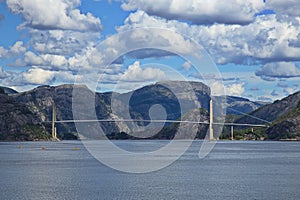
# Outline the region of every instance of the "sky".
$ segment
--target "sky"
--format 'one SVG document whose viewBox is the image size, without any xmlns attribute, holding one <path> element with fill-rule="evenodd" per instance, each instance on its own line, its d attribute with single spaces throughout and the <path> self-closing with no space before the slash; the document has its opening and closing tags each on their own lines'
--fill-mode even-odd
<svg viewBox="0 0 300 200">
<path fill-rule="evenodd" d="M 96 91 L 112 91 L 125 92 L 157 81 L 174 80 L 182 80 L 201 81 L 208 84 L 215 94 L 220 94 L 218 87 L 223 86 L 225 94 L 243 97 L 258 101 L 275 101 L 300 90 L 300 5 L 298 0 L 172 0 L 18 0 L 0 0 L 0 85 L 10 87 L 20 91 L 28 90 L 41 85 L 56 85 L 68 83 L 80 83 L 95 86 Z M 200 51 L 202 56 L 195 57 Z M 199 59 L 193 63 L 192 58 Z"/>
</svg>

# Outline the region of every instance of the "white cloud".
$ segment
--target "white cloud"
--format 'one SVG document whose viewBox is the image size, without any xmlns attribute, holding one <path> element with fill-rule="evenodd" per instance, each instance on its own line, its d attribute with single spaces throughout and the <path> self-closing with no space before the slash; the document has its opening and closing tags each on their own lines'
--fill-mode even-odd
<svg viewBox="0 0 300 200">
<path fill-rule="evenodd" d="M 118 54 L 122 52 L 128 53 L 126 52 L 130 49 L 143 50 L 143 53 L 136 51 L 129 55 L 135 58 L 156 57 L 166 56 L 176 54 L 183 55 L 194 54 L 197 50 L 199 53 L 200 49 L 195 49 L 195 45 L 190 41 L 190 39 L 169 29 L 166 29 L 164 22 L 159 21 L 150 21 L 154 25 L 142 24 L 132 24 L 130 17 L 142 17 L 146 13 L 141 12 L 137 12 L 135 16 L 132 13 L 126 21 L 125 25 L 117 29 L 120 34 L 115 36 L 111 38 L 106 42 L 107 46 L 111 48 L 112 53 Z M 149 50 L 145 50 L 146 47 Z M 150 27 L 155 27 L 154 29 Z"/>
<path fill-rule="evenodd" d="M 218 64 L 226 64 L 230 63 L 241 64 L 249 64 L 279 61 L 295 61 L 300 60 L 300 46 L 295 45 L 300 37 L 300 24 L 296 25 L 290 22 L 288 19 L 284 20 L 280 19 L 275 15 L 265 15 L 257 16 L 254 22 L 246 26 L 234 25 L 215 24 L 210 26 L 205 26 L 189 25 L 189 24 L 173 20 L 167 20 L 152 16 L 142 11 L 137 11 L 137 12 L 130 14 L 126 20 L 124 25 L 118 28 L 119 33 L 133 28 L 148 27 L 167 28 L 192 38 L 203 46 Z M 143 40 L 147 41 L 147 36 Z"/>
<path fill-rule="evenodd" d="M 42 65 L 43 63 L 43 59 L 35 54 L 31 51 L 29 51 L 25 53 L 24 56 L 24 60 L 26 64 L 26 65 L 30 66 L 35 65 Z"/>
<path fill-rule="evenodd" d="M 26 49 L 23 45 L 23 41 L 17 41 L 14 45 L 10 47 L 10 53 L 17 54 L 18 54 L 22 53 L 26 51 Z"/>
<path fill-rule="evenodd" d="M 242 96 L 242 94 L 243 94 L 245 90 L 244 85 L 244 83 L 237 83 L 233 84 L 226 86 L 226 91 L 228 92 L 225 92 L 229 95 L 236 96 Z"/>
<path fill-rule="evenodd" d="M 148 67 L 144 69 L 141 68 L 140 64 L 141 63 L 137 61 L 132 64 L 129 66 L 127 71 L 123 72 L 125 73 L 121 75 L 120 79 L 121 81 L 132 82 L 136 82 L 155 81 L 162 80 L 166 78 L 166 76 L 164 72 L 162 70 L 155 68 Z"/>
<path fill-rule="evenodd" d="M 225 87 L 224 86 L 221 82 L 217 81 L 215 82 L 214 82 L 210 85 L 211 91 L 211 95 L 216 96 L 226 95 Z"/>
<path fill-rule="evenodd" d="M 215 23 L 236 24 L 248 24 L 254 20 L 254 15 L 260 11 L 264 9 L 264 4 L 262 0 L 229 0 L 225 1 L 213 0 L 184 0 L 156 0 L 152 1 L 146 0 L 125 0 L 121 7 L 125 10 L 130 10 L 130 11 L 138 9 L 146 12 L 151 15 L 162 17 L 171 20 L 186 20 L 191 22 L 195 24 L 211 24 Z"/>
<path fill-rule="evenodd" d="M 77 52 L 79 52 L 83 49 L 93 44 L 98 40 L 100 36 L 100 32 L 90 33 L 92 32 L 81 32 L 65 30 L 64 31 L 60 30 L 29 30 L 31 37 L 29 44 L 33 47 L 36 52 L 43 54 L 55 54 L 72 55 Z"/>
<path fill-rule="evenodd" d="M 298 86 L 294 86 L 292 87 L 284 88 L 283 91 L 285 94 L 285 95 L 289 95 L 294 93 L 298 91 L 299 91 L 299 87 Z"/>
<path fill-rule="evenodd" d="M 266 77 L 275 78 L 285 78 L 300 77 L 300 68 L 295 63 L 287 62 L 279 62 L 277 63 L 269 63 L 263 66 L 258 70 L 256 71 L 256 75 L 262 77 L 262 78 Z"/>
<path fill-rule="evenodd" d="M 8 52 L 4 47 L 0 46 L 0 58 L 6 57 Z"/>
<path fill-rule="evenodd" d="M 48 84 L 53 80 L 55 73 L 55 72 L 47 70 L 45 70 L 37 68 L 32 68 L 27 71 L 28 72 L 23 73 L 23 76 L 26 82 L 32 84 Z"/>
<path fill-rule="evenodd" d="M 283 0 L 285 1 L 279 0 L 267 0 L 266 3 L 266 8 L 273 10 L 277 13 L 275 14 L 287 15 L 292 16 L 298 16 L 299 18 L 300 8 L 299 0 Z"/>
<path fill-rule="evenodd" d="M 211 91 L 212 95 L 217 96 L 225 95 L 238 96 L 242 96 L 245 91 L 244 85 L 246 84 L 244 83 L 235 83 L 224 85 L 221 82 L 217 81 L 218 82 L 214 82 L 210 87 L 211 87 Z"/>
<path fill-rule="evenodd" d="M 6 2 L 8 7 L 13 13 L 17 14 L 21 14 L 25 20 L 24 26 L 30 27 L 36 29 L 44 30 L 59 29 L 65 30 L 88 31 L 100 31 L 102 27 L 100 19 L 95 17 L 90 13 L 84 14 L 80 13 L 80 10 L 76 9 L 80 4 L 82 0 L 76 0 L 72 1 L 68 0 L 43 0 L 43 4 L 38 0 L 7 0 Z"/>
<path fill-rule="evenodd" d="M 182 66 L 185 70 L 186 71 L 188 72 L 191 68 L 193 66 L 187 61 L 183 63 Z"/>
<path fill-rule="evenodd" d="M 7 75 L 5 71 L 3 69 L 1 65 L 0 68 L 0 79 L 5 78 Z"/>
</svg>

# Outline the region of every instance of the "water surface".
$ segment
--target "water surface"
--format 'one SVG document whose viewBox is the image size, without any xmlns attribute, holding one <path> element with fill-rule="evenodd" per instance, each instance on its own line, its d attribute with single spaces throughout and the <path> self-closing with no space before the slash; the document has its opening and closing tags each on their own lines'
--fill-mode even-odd
<svg viewBox="0 0 300 200">
<path fill-rule="evenodd" d="M 218 142 L 212 152 L 205 158 L 200 160 L 197 155 L 202 142 L 196 140 L 185 154 L 178 160 L 170 166 L 155 172 L 144 174 L 129 174 L 114 170 L 102 164 L 91 156 L 80 141 L 64 141 L 62 142 L 28 142 L 0 143 L 0 199 L 113 199 L 220 199 L 224 200 L 241 199 L 300 199 L 300 142 L 274 142 L 226 141 Z M 146 140 L 148 141 L 114 141 L 117 145 L 127 150 L 146 151 L 157 149 L 168 143 L 167 141 Z"/>
</svg>

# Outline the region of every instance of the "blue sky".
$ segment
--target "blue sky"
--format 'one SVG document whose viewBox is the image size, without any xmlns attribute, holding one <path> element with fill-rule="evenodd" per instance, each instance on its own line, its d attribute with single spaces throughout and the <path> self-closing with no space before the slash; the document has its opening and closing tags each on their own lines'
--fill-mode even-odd
<svg viewBox="0 0 300 200">
<path fill-rule="evenodd" d="M 221 94 L 220 87 L 224 87 L 226 94 L 245 97 L 254 100 L 274 101 L 299 90 L 300 70 L 300 7 L 297 0 L 284 1 L 280 0 L 267 1 L 251 0 L 244 1 L 240 0 L 221 1 L 213 0 L 157 0 L 153 1 L 141 0 L 120 0 L 114 1 L 96 0 L 9 0 L 0 2 L 0 85 L 11 87 L 19 91 L 27 90 L 43 84 L 56 85 L 66 83 L 82 83 L 88 78 L 87 85 L 98 83 L 97 88 L 103 91 L 111 90 L 126 91 L 157 81 L 182 79 L 186 80 L 203 81 L 211 86 L 214 94 Z M 198 63 L 204 74 L 199 75 L 199 68 L 192 65 L 190 61 L 177 54 L 190 55 L 194 53 L 192 41 L 201 45 L 208 54 L 211 60 L 200 59 Z M 139 48 L 139 51 L 124 54 L 128 49 Z M 144 32 L 135 30 L 149 27 L 154 28 Z M 107 62 L 116 56 L 118 59 L 106 66 Z M 156 49 L 143 48 L 145 47 L 156 47 Z M 169 53 L 160 49 L 169 49 Z M 162 29 L 161 33 L 156 29 Z M 101 49 L 105 45 L 105 50 Z"/>
</svg>

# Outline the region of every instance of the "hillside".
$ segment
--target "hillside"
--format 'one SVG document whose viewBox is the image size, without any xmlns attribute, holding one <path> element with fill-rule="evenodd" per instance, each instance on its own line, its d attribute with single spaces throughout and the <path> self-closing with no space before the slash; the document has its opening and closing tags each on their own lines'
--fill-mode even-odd
<svg viewBox="0 0 300 200">
<path fill-rule="evenodd" d="M 265 105 L 254 111 L 249 114 L 253 117 L 247 116 L 240 118 L 235 121 L 237 123 L 262 124 L 268 124 L 269 126 L 266 130 L 260 131 L 266 139 L 272 140 L 289 139 L 300 139 L 300 91 L 280 100 L 277 100 L 271 104 Z"/>
<path fill-rule="evenodd" d="M 0 86 L 0 93 L 9 94 L 14 94 L 19 93 L 17 91 L 7 87 Z"/>
<path fill-rule="evenodd" d="M 44 139 L 49 139 L 50 135 L 46 131 L 46 129 L 44 125 L 40 123 L 39 117 L 30 111 L 28 107 L 24 104 L 18 103 L 11 97 L 6 94 L 1 93 L 0 96 L 0 140 L 11 141 L 23 141 Z"/>
<path fill-rule="evenodd" d="M 79 112 L 88 115 L 91 113 L 86 113 L 87 109 L 86 100 L 87 97 L 95 97 L 95 110 L 98 119 L 109 119 L 120 120 L 124 119 L 149 120 L 150 118 L 159 119 L 177 120 L 181 118 L 181 113 L 184 115 L 198 111 L 190 112 L 196 108 L 200 109 L 202 120 L 207 121 L 208 115 L 208 108 L 210 97 L 210 88 L 202 83 L 198 82 L 168 81 L 164 81 L 142 87 L 136 90 L 126 93 L 121 94 L 113 92 L 101 93 L 95 93 L 91 91 L 84 85 L 74 85 L 68 84 L 56 86 L 47 86 L 49 85 L 40 86 L 31 90 L 19 93 L 8 88 L 3 89 L 9 94 L 10 98 L 30 112 L 35 116 L 36 122 L 48 122 L 43 124 L 49 134 L 52 130 L 49 122 L 52 118 L 52 102 L 55 102 L 57 114 L 57 120 L 73 120 L 72 104 L 73 90 L 75 88 L 80 97 L 78 103 L 85 106 L 79 106 Z M 100 125 L 105 134 L 110 138 L 115 139 L 124 138 L 122 139 L 131 138 L 125 133 L 134 133 L 143 134 L 143 127 L 150 123 L 141 121 L 133 124 L 133 126 L 124 122 L 101 122 Z M 233 113 L 237 114 L 252 111 L 261 105 L 243 98 L 237 97 L 227 97 L 227 104 L 228 108 L 227 113 Z M 77 139 L 78 135 L 74 123 L 57 123 L 57 130 L 59 139 Z M 172 134 L 177 131 L 178 124 L 174 124 L 166 123 L 163 129 L 158 131 L 156 135 L 149 138 L 165 139 L 172 138 Z M 207 126 L 199 126 L 197 137 L 202 138 L 207 129 Z M 89 116 L 92 120 L 96 116 Z M 156 124 L 152 128 L 157 129 Z M 92 126 L 99 125 L 94 123 Z"/>
<path fill-rule="evenodd" d="M 283 115 L 278 119 L 273 122 L 271 126 L 267 129 L 266 133 L 267 133 L 269 139 L 277 140 L 280 139 L 295 139 L 300 140 L 300 98 L 296 107 L 297 108 L 291 108 L 287 113 Z"/>
<path fill-rule="evenodd" d="M 95 95 L 86 86 L 80 85 L 71 85 L 67 84 L 54 87 L 52 86 L 41 86 L 29 91 L 24 92 L 13 95 L 16 101 L 25 104 L 29 107 L 32 112 L 39 116 L 41 121 L 52 121 L 52 102 L 55 102 L 56 108 L 56 116 L 58 121 L 63 120 L 73 120 L 72 103 L 72 96 L 73 88 L 79 89 L 81 93 L 87 95 Z M 77 139 L 77 131 L 74 123 L 58 123 L 57 128 L 58 136 L 63 139 Z M 95 94 L 96 102 L 95 106 L 96 106 L 97 117 L 100 119 L 109 118 L 108 113 L 110 113 L 107 106 L 104 101 L 105 95 L 99 94 Z M 106 124 L 101 124 L 101 128 L 107 131 L 118 131 L 113 123 L 104 123 Z M 84 105 L 84 102 L 81 103 Z"/>
<path fill-rule="evenodd" d="M 238 123 L 244 123 L 259 124 L 267 122 L 265 121 L 272 122 L 282 116 L 288 112 L 292 109 L 296 108 L 299 102 L 300 98 L 300 92 L 298 92 L 284 98 L 281 100 L 277 100 L 271 104 L 266 104 L 268 105 L 263 106 L 249 114 L 254 117 L 245 116 L 241 118 L 236 121 Z M 258 119 L 266 120 L 262 121 Z"/>
</svg>

